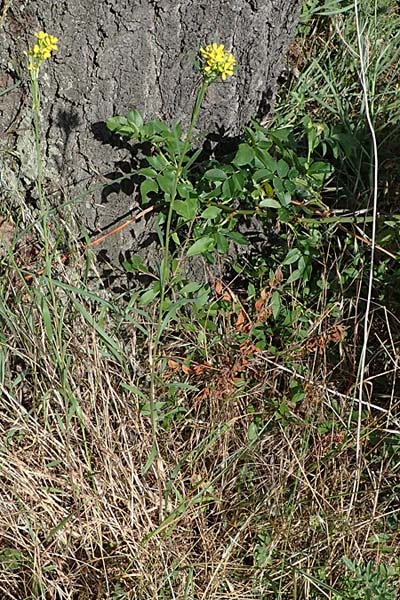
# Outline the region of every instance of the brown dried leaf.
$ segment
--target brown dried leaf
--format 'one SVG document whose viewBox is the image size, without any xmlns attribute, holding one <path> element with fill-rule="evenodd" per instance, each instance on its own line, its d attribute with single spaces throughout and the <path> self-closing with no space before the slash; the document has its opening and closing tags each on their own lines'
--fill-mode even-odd
<svg viewBox="0 0 400 600">
<path fill-rule="evenodd" d="M 245 332 L 245 333 L 249 331 L 251 327 L 251 323 L 247 315 L 243 309 L 240 309 L 237 319 L 235 327 L 236 330 L 241 332 Z"/>
<path fill-rule="evenodd" d="M 282 283 L 283 279 L 283 274 L 281 266 L 278 266 L 275 272 L 274 277 L 274 285 L 277 286 Z"/>
<path fill-rule="evenodd" d="M 175 371 L 180 369 L 181 365 L 180 363 L 169 358 L 168 363 L 169 368 Z"/>
<path fill-rule="evenodd" d="M 201 375 L 205 372 L 210 370 L 213 367 L 208 363 L 201 363 L 203 364 L 199 364 L 193 367 L 193 373 L 197 376 Z"/>
<path fill-rule="evenodd" d="M 222 281 L 218 279 L 217 279 L 215 283 L 215 291 L 217 295 L 222 295 L 224 287 Z"/>
<path fill-rule="evenodd" d="M 337 325 L 330 329 L 330 330 L 328 334 L 329 338 L 329 342 L 330 341 L 337 343 L 343 340 L 344 338 L 345 333 L 346 329 L 344 325 Z"/>
</svg>

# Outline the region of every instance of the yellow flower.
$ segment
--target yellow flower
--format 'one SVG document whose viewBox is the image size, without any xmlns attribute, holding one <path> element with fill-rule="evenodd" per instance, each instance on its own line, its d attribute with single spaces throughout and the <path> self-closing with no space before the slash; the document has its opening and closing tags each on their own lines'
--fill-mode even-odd
<svg viewBox="0 0 400 600">
<path fill-rule="evenodd" d="M 234 56 L 230 53 L 225 51 L 223 44 L 219 45 L 215 42 L 199 49 L 204 61 L 203 69 L 205 77 L 211 80 L 215 79 L 220 76 L 225 81 L 227 77 L 233 75 L 236 62 Z"/>
<path fill-rule="evenodd" d="M 52 52 L 58 51 L 58 38 L 42 31 L 34 34 L 36 38 L 36 43 L 24 54 L 28 56 L 28 69 L 33 75 L 37 76 L 41 65 L 43 61 L 50 58 Z"/>
</svg>

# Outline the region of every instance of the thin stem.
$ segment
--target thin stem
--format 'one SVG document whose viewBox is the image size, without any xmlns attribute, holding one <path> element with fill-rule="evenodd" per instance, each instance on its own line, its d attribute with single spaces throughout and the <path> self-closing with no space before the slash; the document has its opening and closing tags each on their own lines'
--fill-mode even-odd
<svg viewBox="0 0 400 600">
<path fill-rule="evenodd" d="M 155 469 L 157 476 L 160 506 L 159 507 L 159 516 L 160 524 L 163 520 L 163 497 L 162 480 L 159 472 L 161 459 L 157 436 L 158 424 L 158 417 L 156 407 L 156 380 L 157 362 L 160 340 L 163 328 L 165 294 L 170 274 L 169 255 L 172 219 L 178 184 L 183 172 L 183 164 L 191 143 L 192 134 L 200 111 L 204 96 L 210 81 L 204 78 L 201 87 L 197 94 L 186 139 L 183 146 L 176 169 L 174 178 L 166 224 L 164 248 L 163 249 L 163 256 L 160 269 L 160 298 L 157 327 L 155 333 L 154 342 L 149 344 L 150 382 L 150 413 L 153 443 L 152 455 L 155 462 Z"/>
<path fill-rule="evenodd" d="M 37 73 L 32 73 L 31 85 L 32 97 L 32 103 L 33 119 L 34 131 L 35 149 L 37 168 L 36 186 L 38 191 L 39 199 L 41 206 L 43 202 L 42 183 L 43 172 L 42 167 L 41 151 L 40 128 L 40 94 Z"/>
<path fill-rule="evenodd" d="M 189 149 L 193 132 L 200 110 L 208 84 L 207 80 L 203 80 L 202 85 L 196 97 L 196 101 L 192 112 L 191 121 L 188 132 L 180 157 L 177 167 L 168 212 L 166 225 L 164 249 L 161 268 L 160 311 L 160 316 L 162 316 L 162 307 L 166 289 L 169 273 L 169 253 L 171 226 L 172 218 L 177 191 L 177 187 L 182 174 L 182 170 L 183 162 Z M 158 337 L 157 344 L 160 339 Z"/>
<path fill-rule="evenodd" d="M 199 115 L 206 91 L 211 81 L 204 78 L 202 84 L 197 94 L 192 113 L 190 125 L 188 131 L 179 159 L 177 166 L 171 194 L 166 224 L 163 254 L 160 271 L 160 299 L 158 319 L 154 342 L 150 351 L 151 383 L 150 404 L 150 408 L 152 427 L 154 439 L 157 431 L 157 416 L 155 408 L 155 387 L 156 365 L 160 340 L 163 328 L 164 308 L 164 304 L 170 271 L 170 257 L 169 253 L 170 245 L 172 219 L 177 192 L 177 188 L 183 171 L 183 164 L 191 144 L 192 135 Z"/>
<path fill-rule="evenodd" d="M 47 208 L 43 190 L 43 167 L 41 149 L 40 124 L 40 93 L 38 76 L 38 72 L 32 72 L 31 79 L 32 106 L 35 149 L 37 173 L 36 176 L 36 186 L 39 198 L 40 214 L 42 225 L 43 235 L 45 250 L 45 270 L 47 275 L 49 276 L 51 271 L 51 266 L 49 242 L 47 223 Z"/>
</svg>

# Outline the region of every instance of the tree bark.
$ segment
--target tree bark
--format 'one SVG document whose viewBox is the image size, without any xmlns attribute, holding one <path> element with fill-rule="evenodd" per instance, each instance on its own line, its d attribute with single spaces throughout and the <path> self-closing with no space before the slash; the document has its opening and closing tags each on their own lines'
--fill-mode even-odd
<svg viewBox="0 0 400 600">
<path fill-rule="evenodd" d="M 126 150 L 118 150 L 105 143 L 103 123 L 109 116 L 125 113 L 134 106 L 147 118 L 156 116 L 167 121 L 178 120 L 187 125 L 194 98 L 193 91 L 200 74 L 194 67 L 199 46 L 212 41 L 222 43 L 235 55 L 238 65 L 236 76 L 210 88 L 201 114 L 200 129 L 203 133 L 217 131 L 222 135 L 236 135 L 252 116 L 264 117 L 271 109 L 282 62 L 298 17 L 299 0 L 183 0 L 175 2 L 167 0 L 32 0 L 3 0 L 3 22 L 0 31 L 0 89 L 7 88 L 22 80 L 22 84 L 0 98 L 0 145 L 14 148 L 18 156 L 18 174 L 4 164 L 3 179 L 15 175 L 17 180 L 33 186 L 34 172 L 28 79 L 23 52 L 33 43 L 33 31 L 45 30 L 59 38 L 59 51 L 54 58 L 44 63 L 41 70 L 42 112 L 41 120 L 46 174 L 53 190 L 61 191 L 66 200 L 74 199 L 79 214 L 86 214 L 88 225 L 94 229 L 102 228 L 133 208 L 135 199 L 119 193 L 102 198 L 98 191 L 89 199 L 77 199 L 78 192 L 94 184 L 104 183 L 103 175 L 110 172 L 118 159 L 126 157 Z"/>
</svg>

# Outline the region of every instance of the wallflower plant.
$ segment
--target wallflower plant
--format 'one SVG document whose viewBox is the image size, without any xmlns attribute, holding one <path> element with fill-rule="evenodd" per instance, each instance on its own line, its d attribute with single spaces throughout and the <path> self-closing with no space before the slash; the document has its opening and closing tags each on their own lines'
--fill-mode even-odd
<svg viewBox="0 0 400 600">
<path fill-rule="evenodd" d="M 219 45 L 212 43 L 199 50 L 202 60 L 202 78 L 200 87 L 197 92 L 187 136 L 182 141 L 182 132 L 179 124 L 169 128 L 158 120 L 145 124 L 140 114 L 137 110 L 130 111 L 127 117 L 111 117 L 106 123 L 110 131 L 128 138 L 136 138 L 140 143 L 149 142 L 159 151 L 162 146 L 166 146 L 167 154 L 163 151 L 160 155 L 146 157 L 151 169 L 139 171 L 139 174 L 147 176 L 141 186 L 142 198 L 146 198 L 149 193 L 161 191 L 168 206 L 163 247 L 163 256 L 159 276 L 159 291 L 162 307 L 164 303 L 167 284 L 170 273 L 170 260 L 169 251 L 171 235 L 171 224 L 174 213 L 179 214 L 184 213 L 186 218 L 192 219 L 196 211 L 197 203 L 189 190 L 187 177 L 189 168 L 195 161 L 200 151 L 195 152 L 191 157 L 187 156 L 191 146 L 192 136 L 201 108 L 207 88 L 220 77 L 224 82 L 227 77 L 233 75 L 236 62 L 232 54 L 225 51 L 223 44 Z M 184 188 L 188 190 L 188 195 L 184 196 L 184 208 L 181 200 Z M 156 337 L 157 347 L 161 330 Z M 153 178 L 158 170 L 160 177 Z"/>
<path fill-rule="evenodd" d="M 141 175 L 140 194 L 143 205 L 152 201 L 159 212 L 158 229 L 162 233 L 162 258 L 158 274 L 154 272 L 154 283 L 140 296 L 140 305 L 146 306 L 158 298 L 158 317 L 151 346 L 150 361 L 151 380 L 150 399 L 146 413 L 150 415 L 154 437 L 154 458 L 158 455 L 156 435 L 159 417 L 157 405 L 156 375 L 159 371 L 159 348 L 161 336 L 171 321 L 175 320 L 179 311 L 189 304 L 198 311 L 209 303 L 210 290 L 207 284 L 185 280 L 179 271 L 180 261 L 170 254 L 171 240 L 182 255 L 189 258 L 200 254 L 211 263 L 217 253 L 226 254 L 231 244 L 246 244 L 247 240 L 239 231 L 239 221 L 255 216 L 270 227 L 272 217 L 285 223 L 295 220 L 299 211 L 311 215 L 316 206 L 323 211 L 319 190 L 330 169 L 326 163 L 303 159 L 291 149 L 290 128 L 273 133 L 256 124 L 246 129 L 245 137 L 235 153 L 221 162 L 211 158 L 199 165 L 203 148 L 192 149 L 192 136 L 207 89 L 220 79 L 224 81 L 235 72 L 236 60 L 230 52 L 225 52 L 223 44 L 210 43 L 200 49 L 202 77 L 194 105 L 187 135 L 183 137 L 181 124 L 168 125 L 156 120 L 145 123 L 140 113 L 134 109 L 125 116 L 114 116 L 107 120 L 107 127 L 111 132 L 141 144 L 145 154 L 145 164 L 134 173 Z M 310 277 L 313 239 L 311 246 L 290 255 L 287 260 L 293 271 L 292 281 Z M 136 257 L 125 265 L 128 270 L 141 270 L 141 258 Z M 305 201 L 300 210 L 290 201 L 294 194 Z M 279 312 L 279 299 L 277 294 L 274 310 L 276 316 Z"/>
<path fill-rule="evenodd" d="M 51 58 L 52 53 L 58 51 L 58 38 L 43 31 L 34 33 L 36 40 L 32 47 L 24 54 L 28 58 L 27 67 L 30 77 L 34 135 L 37 173 L 36 180 L 36 186 L 39 198 L 43 239 L 44 239 L 46 263 L 46 270 L 50 273 L 51 267 L 50 249 L 47 222 L 47 209 L 46 202 L 43 191 L 43 175 L 40 132 L 40 102 L 39 73 L 41 66 L 45 60 Z"/>
<path fill-rule="evenodd" d="M 224 81 L 233 74 L 236 61 L 230 53 L 225 53 L 223 45 L 210 44 L 200 50 L 203 59 L 201 85 L 197 92 L 187 136 L 182 141 L 182 131 L 179 124 L 170 128 L 156 120 L 145 125 L 139 111 L 131 110 L 127 117 L 113 117 L 107 121 L 107 126 L 112 132 L 144 142 L 150 142 L 156 152 L 146 158 L 149 166 L 138 173 L 146 177 L 141 187 L 142 197 L 152 192 L 162 192 L 166 206 L 166 216 L 162 258 L 156 288 L 150 291 L 150 297 L 160 296 L 159 314 L 150 355 L 151 384 L 149 408 L 154 442 L 154 458 L 158 455 L 156 432 L 158 423 L 156 407 L 156 392 L 155 388 L 160 339 L 163 332 L 179 306 L 172 307 L 167 297 L 167 290 L 171 277 L 170 243 L 173 236 L 176 243 L 176 231 L 170 232 L 174 214 L 183 215 L 185 222 L 192 220 L 197 212 L 198 203 L 188 177 L 190 167 L 200 154 L 200 150 L 189 156 L 192 136 L 201 108 L 208 87 L 220 77 Z"/>
</svg>

